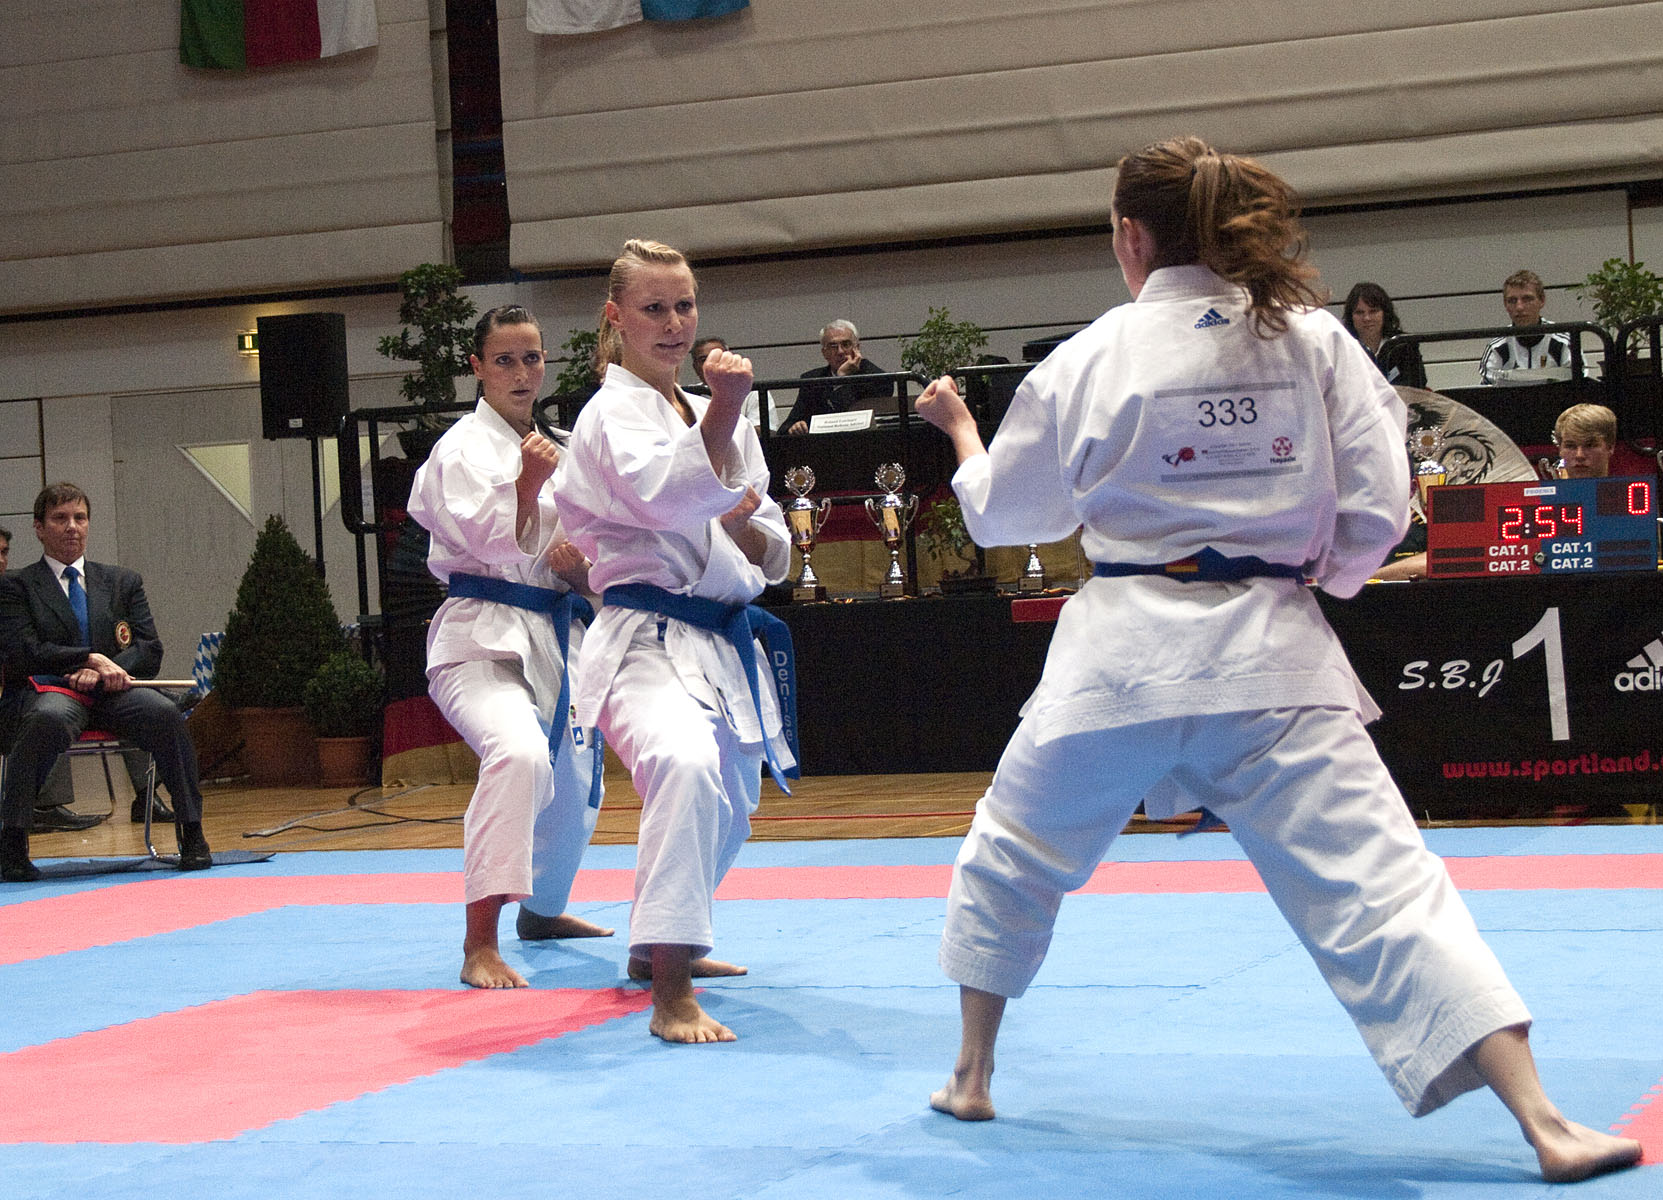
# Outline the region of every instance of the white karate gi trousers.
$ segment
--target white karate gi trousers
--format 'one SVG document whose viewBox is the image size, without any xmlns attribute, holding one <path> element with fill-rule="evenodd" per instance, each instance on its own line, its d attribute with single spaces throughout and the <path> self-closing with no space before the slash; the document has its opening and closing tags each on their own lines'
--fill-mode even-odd
<svg viewBox="0 0 1663 1200">
<path fill-rule="evenodd" d="M 690 945 L 696 958 L 713 949 L 713 895 L 750 833 L 750 817 L 760 803 L 762 744 L 741 742 L 722 715 L 690 693 L 657 637 L 655 621 L 642 623 L 625 652 L 598 718 L 608 743 L 628 770 L 642 802 L 630 936 L 631 954 L 645 959 L 654 944 Z"/>
<path fill-rule="evenodd" d="M 1008 746 L 956 862 L 940 959 L 945 972 L 960 984 L 1009 997 L 1021 996 L 1043 962 L 1062 895 L 1083 885 L 1146 793 L 1186 809 L 1203 805 L 1227 823 L 1405 1106 L 1418 1117 L 1483 1084 L 1464 1052 L 1493 1031 L 1530 1022 L 1528 1012 L 1474 925 L 1441 860 L 1429 851 L 1359 718 L 1347 709 L 1300 708 L 1175 718 L 1071 735 L 1036 746 L 1026 720 Z"/>
<path fill-rule="evenodd" d="M 554 763 L 550 761 L 549 736 L 533 692 L 515 659 L 490 659 L 444 665 L 430 672 L 429 691 L 440 712 L 480 758 L 479 779 L 464 818 L 464 882 L 466 903 L 499 894 L 521 901 L 541 916 L 559 916 L 565 909 L 575 876 L 595 827 L 599 809 L 590 806 L 595 746 L 575 747 L 569 727 L 563 729 Z"/>
</svg>

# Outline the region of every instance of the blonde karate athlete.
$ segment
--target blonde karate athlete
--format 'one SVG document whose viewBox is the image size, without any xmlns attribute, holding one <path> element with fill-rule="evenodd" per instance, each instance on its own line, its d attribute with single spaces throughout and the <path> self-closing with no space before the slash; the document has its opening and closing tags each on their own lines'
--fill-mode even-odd
<svg viewBox="0 0 1663 1200">
<path fill-rule="evenodd" d="M 755 431 L 738 417 L 753 376 L 749 360 L 720 348 L 703 363 L 710 399 L 682 393 L 674 379 L 697 334 L 696 282 L 682 254 L 657 242 L 631 241 L 613 265 L 600 335 L 604 384 L 581 412 L 555 482 L 569 537 L 594 561 L 589 576 L 604 602 L 586 642 L 577 695 L 579 719 L 596 722 L 631 775 L 642 802 L 630 944 L 630 975 L 652 982 L 651 1033 L 669 1042 L 733 1041 L 734 1032 L 703 1010 L 693 990 L 692 977 L 743 973 L 743 968 L 711 960 L 713 894 L 748 835 L 765 757 L 776 780 L 796 773 L 789 714 L 773 691 L 774 670 L 783 651 L 767 624 L 784 627 L 748 603 L 789 570 L 789 539 L 780 507 L 768 497 L 768 472 Z M 763 661 L 749 630 L 761 622 L 771 658 Z"/>
<path fill-rule="evenodd" d="M 952 483 L 978 545 L 1019 545 L 1064 537 L 1078 525 L 1096 574 L 1063 608 L 1045 668 L 956 860 L 940 959 L 961 990 L 962 1044 L 953 1072 L 931 1106 L 964 1120 L 990 1119 L 994 1044 L 1008 998 L 1020 996 L 1041 966 L 1062 895 L 1084 883 L 1141 799 L 1152 817 L 1202 805 L 1228 824 L 1407 1109 L 1419 1116 L 1482 1084 L 1491 1087 L 1518 1120 L 1547 1180 L 1571 1180 L 1635 1163 L 1640 1145 L 1566 1121 L 1543 1094 L 1526 1037 L 1531 1018 L 1478 933 L 1442 862 L 1427 850 L 1363 725 L 1377 715 L 1303 579 L 1341 596 L 1354 595 L 1400 537 L 1408 506 L 1403 406 L 1355 340 L 1319 305 L 1290 188 L 1262 167 L 1187 138 L 1152 146 L 1121 161 L 1113 201 L 1113 247 L 1135 303 L 1112 309 L 1029 374 L 988 451 L 949 377 L 927 388 L 918 412 L 950 435 L 961 463 Z"/>
<path fill-rule="evenodd" d="M 478 405 L 442 436 L 413 481 L 409 512 L 431 535 L 428 568 L 450 591 L 430 625 L 427 652 L 428 687 L 438 709 L 480 757 L 479 779 L 464 819 L 465 940 L 461 981 L 478 988 L 525 987 L 527 981 L 501 958 L 497 928 L 504 903 L 518 899 L 517 933 L 523 940 L 607 936 L 613 932 L 564 911 L 601 803 L 601 757 L 594 729 L 578 726 L 571 717 L 569 674 L 582 646 L 583 625 L 572 617 L 588 612 L 586 560 L 566 539 L 558 520 L 550 481 L 559 457 L 555 443 L 533 428 L 532 409 L 545 373 L 541 331 L 529 311 L 513 305 L 492 309 L 477 323 L 470 361 L 481 389 Z"/>
</svg>

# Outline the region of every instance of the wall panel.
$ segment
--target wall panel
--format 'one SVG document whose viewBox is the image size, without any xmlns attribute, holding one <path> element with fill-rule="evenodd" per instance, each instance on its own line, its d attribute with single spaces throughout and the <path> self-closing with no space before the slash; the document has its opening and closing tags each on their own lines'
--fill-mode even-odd
<svg viewBox="0 0 1663 1200">
<path fill-rule="evenodd" d="M 239 73 L 191 69 L 178 64 L 179 0 L 67 0 L 51 6 L 9 4 L 0 9 L 0 308 L 12 312 L 291 289 L 389 279 L 415 263 L 443 256 L 427 0 L 378 0 L 379 45 L 335 58 Z"/>
<path fill-rule="evenodd" d="M 1261 155 L 1316 200 L 1343 201 L 1477 193 L 1657 176 L 1663 169 L 1663 2 L 1477 0 L 1456 9 L 1426 0 L 1379 6 L 1213 0 L 1022 3 L 1018 0 L 965 0 L 950 7 L 857 0 L 826 7 L 762 2 L 727 20 L 643 25 L 578 37 L 531 36 L 524 27 L 524 0 L 498 0 L 514 264 L 523 268 L 582 267 L 608 261 L 625 236 L 648 234 L 706 256 L 1101 223 L 1117 156 L 1170 133 L 1196 132 L 1226 147 Z"/>
</svg>

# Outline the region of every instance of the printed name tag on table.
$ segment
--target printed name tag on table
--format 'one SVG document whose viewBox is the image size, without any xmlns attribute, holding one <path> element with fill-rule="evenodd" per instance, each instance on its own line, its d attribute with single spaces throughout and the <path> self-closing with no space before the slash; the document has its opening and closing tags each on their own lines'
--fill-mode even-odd
<svg viewBox="0 0 1663 1200">
<path fill-rule="evenodd" d="M 872 427 L 873 411 L 868 409 L 847 412 L 816 414 L 810 420 L 809 432 L 817 434 L 861 430 Z"/>
</svg>

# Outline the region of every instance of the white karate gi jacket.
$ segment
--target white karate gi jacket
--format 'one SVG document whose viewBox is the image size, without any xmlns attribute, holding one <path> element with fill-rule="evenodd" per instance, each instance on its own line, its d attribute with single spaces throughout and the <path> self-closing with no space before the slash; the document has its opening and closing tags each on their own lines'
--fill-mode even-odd
<svg viewBox="0 0 1663 1200">
<path fill-rule="evenodd" d="M 790 567 L 790 541 L 781 509 L 768 495 L 769 474 L 756 433 L 745 420 L 737 422 L 725 477 L 713 473 L 697 423 L 690 428 L 658 391 L 617 364 L 611 364 L 600 389 L 582 410 L 556 475 L 555 490 L 569 538 L 594 562 L 589 578 L 597 594 L 622 583 L 648 583 L 672 592 L 733 604 L 749 604 L 768 583 L 782 581 Z M 794 761 L 784 741 L 768 663 L 758 660 L 762 707 L 760 724 L 738 652 L 716 633 L 671 620 L 665 629 L 664 648 L 689 692 L 721 714 L 741 741 L 760 744 L 766 735 L 783 767 Z M 652 613 L 612 606 L 602 608 L 588 637 L 575 698 L 580 722 L 594 724 L 611 690 L 613 677 L 637 628 L 658 619 Z M 763 498 L 750 522 L 764 533 L 767 546 L 762 566 L 750 563 L 719 521 L 740 502 L 748 485 Z M 708 407 L 708 399 L 683 393 L 697 420 Z"/>
<path fill-rule="evenodd" d="M 483 575 L 561 592 L 570 587 L 543 563 L 543 553 L 566 537 L 558 518 L 551 480 L 539 491 L 537 514 L 516 537 L 516 481 L 521 470 L 520 435 L 481 398 L 474 412 L 462 418 L 439 440 L 412 482 L 409 515 L 430 532 L 429 569 L 443 584 L 453 572 Z M 461 597 L 445 599 L 430 625 L 427 643 L 427 671 L 452 663 L 490 659 L 518 659 L 547 721 L 557 700 L 564 668 L 549 616 L 496 602 Z M 573 622 L 570 640 L 571 656 L 578 658 L 584 635 L 582 623 Z"/>
<path fill-rule="evenodd" d="M 1092 562 L 1167 563 L 1204 549 L 1301 566 L 1325 591 L 1354 595 L 1401 537 L 1409 516 L 1404 404 L 1341 324 L 1323 309 L 1294 315 L 1286 335 L 1262 340 L 1248 328 L 1246 294 L 1203 266 L 1154 271 L 1135 302 L 1113 309 L 1062 345 L 1023 381 L 988 453 L 965 461 L 952 480 L 972 536 L 984 547 L 1059 540 L 1082 526 L 1082 547 Z M 1062 609 L 1041 683 L 1026 708 L 1041 743 L 1066 734 L 1179 716 L 1298 706 L 1343 706 L 1370 720 L 1379 715 L 1306 587 L 1294 580 L 1262 577 L 1239 583 L 1184 583 L 1161 577 L 1092 578 Z"/>
</svg>

